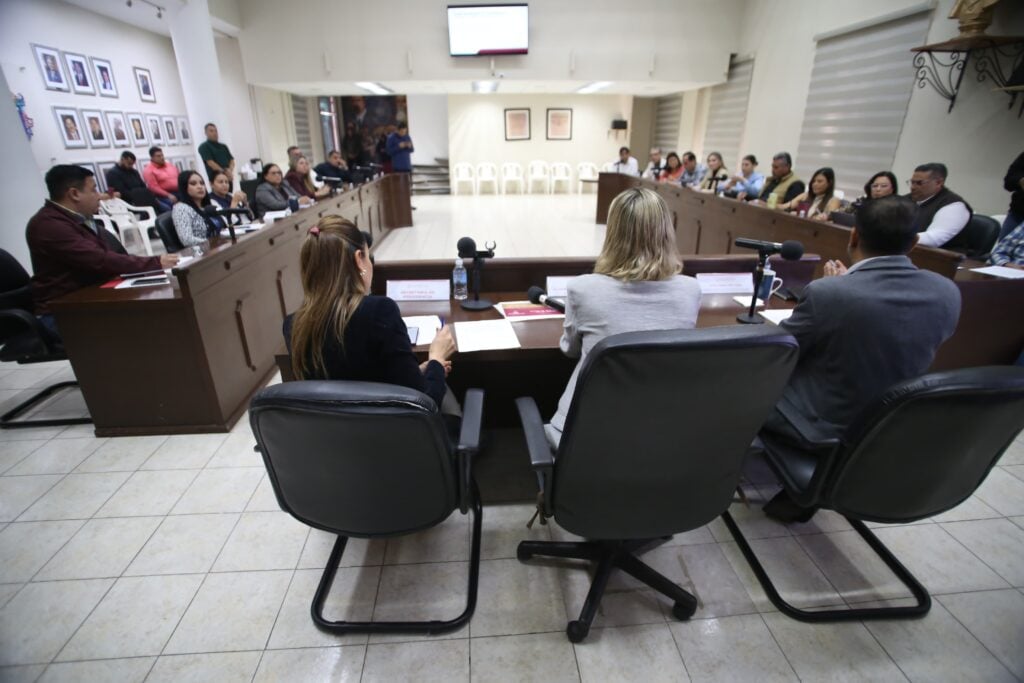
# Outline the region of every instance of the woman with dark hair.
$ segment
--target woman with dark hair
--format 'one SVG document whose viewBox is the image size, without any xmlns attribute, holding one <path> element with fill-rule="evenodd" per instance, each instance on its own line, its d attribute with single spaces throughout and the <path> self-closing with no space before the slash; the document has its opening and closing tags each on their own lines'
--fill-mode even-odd
<svg viewBox="0 0 1024 683">
<path fill-rule="evenodd" d="M 756 197 L 760 195 L 765 181 L 764 175 L 755 171 L 758 161 L 754 155 L 750 154 L 743 157 L 741 164 L 741 172 L 732 176 L 722 188 L 727 196 L 740 198 L 740 193 L 745 197 Z"/>
<path fill-rule="evenodd" d="M 680 184 L 680 179 L 684 171 L 681 161 L 677 153 L 673 151 L 668 154 L 666 158 L 666 168 L 661 171 L 657 181 L 667 183 Z"/>
<path fill-rule="evenodd" d="M 864 198 L 876 199 L 896 194 L 898 185 L 897 178 L 892 172 L 886 171 L 875 173 L 864 186 Z"/>
<path fill-rule="evenodd" d="M 211 205 L 210 197 L 207 192 L 205 182 L 198 172 L 191 170 L 179 172 L 178 179 L 178 194 L 182 199 L 175 204 L 172 210 L 172 219 L 179 241 L 186 247 L 200 244 L 216 234 L 219 227 L 204 212 L 204 208 Z"/>
<path fill-rule="evenodd" d="M 281 211 L 288 208 L 289 200 L 294 199 L 298 201 L 299 206 L 309 206 L 312 201 L 308 198 L 300 195 L 288 184 L 284 182 L 284 176 L 278 164 L 270 163 L 265 166 L 263 172 L 263 181 L 256 189 L 254 201 L 254 208 L 259 218 L 269 211 Z"/>
<path fill-rule="evenodd" d="M 319 199 L 327 196 L 330 192 L 330 187 L 325 184 L 319 189 L 314 186 L 310 179 L 310 168 L 308 160 L 305 156 L 299 156 L 291 161 L 289 172 L 285 175 L 285 180 L 299 195 L 312 200 Z"/>
<path fill-rule="evenodd" d="M 814 172 L 809 185 L 809 189 L 796 197 L 792 201 L 776 206 L 781 210 L 799 213 L 803 217 L 823 221 L 828 220 L 831 213 L 839 209 L 841 205 L 840 200 L 834 196 L 835 186 L 835 178 L 833 169 L 829 167 L 823 167 Z"/>
</svg>

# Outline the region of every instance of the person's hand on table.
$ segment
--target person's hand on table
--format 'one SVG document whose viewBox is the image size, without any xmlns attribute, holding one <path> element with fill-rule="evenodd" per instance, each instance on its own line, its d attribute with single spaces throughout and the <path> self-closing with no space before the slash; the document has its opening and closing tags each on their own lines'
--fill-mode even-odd
<svg viewBox="0 0 1024 683">
<path fill-rule="evenodd" d="M 299 198 L 298 202 L 300 206 L 309 206 L 312 204 L 312 200 L 309 198 L 304 196 Z"/>
<path fill-rule="evenodd" d="M 736 199 L 740 201 L 742 201 L 746 198 L 747 194 L 745 191 L 742 191 L 737 194 Z"/>
<path fill-rule="evenodd" d="M 844 275 L 847 271 L 847 267 L 839 260 L 829 260 L 824 265 L 824 276 L 828 277 Z"/>
<path fill-rule="evenodd" d="M 450 358 L 456 351 L 456 346 L 455 341 L 452 335 L 450 326 L 445 325 L 439 330 L 430 345 L 428 352 L 428 361 L 434 360 L 446 366 L 446 375 L 450 367 Z"/>
<path fill-rule="evenodd" d="M 178 254 L 164 254 L 160 256 L 160 263 L 162 269 L 167 269 L 172 267 L 178 263 L 179 259 Z"/>
</svg>

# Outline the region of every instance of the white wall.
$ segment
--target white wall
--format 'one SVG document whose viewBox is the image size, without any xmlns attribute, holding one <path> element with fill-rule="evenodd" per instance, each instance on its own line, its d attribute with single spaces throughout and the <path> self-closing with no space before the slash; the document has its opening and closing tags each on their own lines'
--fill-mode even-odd
<svg viewBox="0 0 1024 683">
<path fill-rule="evenodd" d="M 408 95 L 407 104 L 410 133 L 414 141 L 414 151 L 411 157 L 412 163 L 418 165 L 432 165 L 437 163 L 436 159 L 449 157 L 448 97 L 444 95 Z"/>
<path fill-rule="evenodd" d="M 221 138 L 228 145 L 236 159 L 236 168 L 240 168 L 252 158 L 260 156 L 257 129 L 257 119 L 250 105 L 250 94 L 246 80 L 238 41 L 232 37 L 217 36 L 215 42 L 222 85 L 220 98 L 223 103 L 223 115 L 229 120 L 230 138 Z M 199 132 L 197 140 L 202 141 L 202 127 L 207 121 L 193 121 L 193 129 Z"/>
<path fill-rule="evenodd" d="M 0 206 L 3 206 L 4 219 L 0 224 L 0 247 L 10 253 L 31 273 L 31 265 L 25 235 L 25 228 L 28 221 L 43 205 L 46 193 L 43 175 L 35 171 L 36 165 L 29 142 L 16 109 L 9 99 L 0 112 L 0 147 L 3 151 L 3 162 L 0 166 Z M 0 69 L 0 93 L 11 92 L 4 73 Z"/>
<path fill-rule="evenodd" d="M 577 163 L 592 162 L 600 165 L 617 159 L 617 150 L 626 141 L 611 134 L 610 127 L 612 119 L 631 119 L 632 98 L 628 96 L 608 95 L 493 95 L 449 95 L 449 155 L 451 164 L 462 162 L 478 163 L 488 161 L 499 165 L 503 162 L 518 162 L 524 166 L 533 160 L 570 163 L 575 177 Z M 527 141 L 504 141 L 504 108 L 531 108 L 531 139 Z M 572 141 L 546 141 L 546 108 L 573 108 Z M 638 156 L 638 163 L 647 157 L 644 153 Z"/>
<path fill-rule="evenodd" d="M 252 99 L 258 122 L 258 140 L 259 154 L 255 155 L 262 159 L 264 165 L 272 162 L 287 169 L 286 149 L 293 144 L 295 139 L 294 124 L 291 108 L 291 95 L 277 90 L 251 86 Z"/>
</svg>

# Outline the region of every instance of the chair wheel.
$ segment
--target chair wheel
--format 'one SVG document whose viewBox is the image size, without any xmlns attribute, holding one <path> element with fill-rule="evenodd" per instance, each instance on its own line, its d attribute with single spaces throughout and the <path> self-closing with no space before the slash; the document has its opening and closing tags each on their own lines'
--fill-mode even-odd
<svg viewBox="0 0 1024 683">
<path fill-rule="evenodd" d="M 566 631 L 568 639 L 574 643 L 582 642 L 588 634 L 590 629 L 589 625 L 577 620 L 575 620 L 568 623 Z"/>
<path fill-rule="evenodd" d="M 517 547 L 517 559 L 520 561 L 525 561 L 533 558 L 535 556 L 532 552 L 521 545 Z"/>
<path fill-rule="evenodd" d="M 690 605 L 678 601 L 673 604 L 672 613 L 675 618 L 681 621 L 685 621 L 691 618 L 695 612 L 697 606 L 695 601 Z"/>
</svg>

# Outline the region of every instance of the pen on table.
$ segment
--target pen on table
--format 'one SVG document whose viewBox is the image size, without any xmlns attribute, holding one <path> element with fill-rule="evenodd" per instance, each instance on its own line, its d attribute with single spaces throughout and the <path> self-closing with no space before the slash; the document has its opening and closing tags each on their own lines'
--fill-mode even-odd
<svg viewBox="0 0 1024 683">
<path fill-rule="evenodd" d="M 443 316 L 439 316 L 439 318 L 441 325 L 442 329 L 445 325 L 445 319 Z"/>
</svg>

